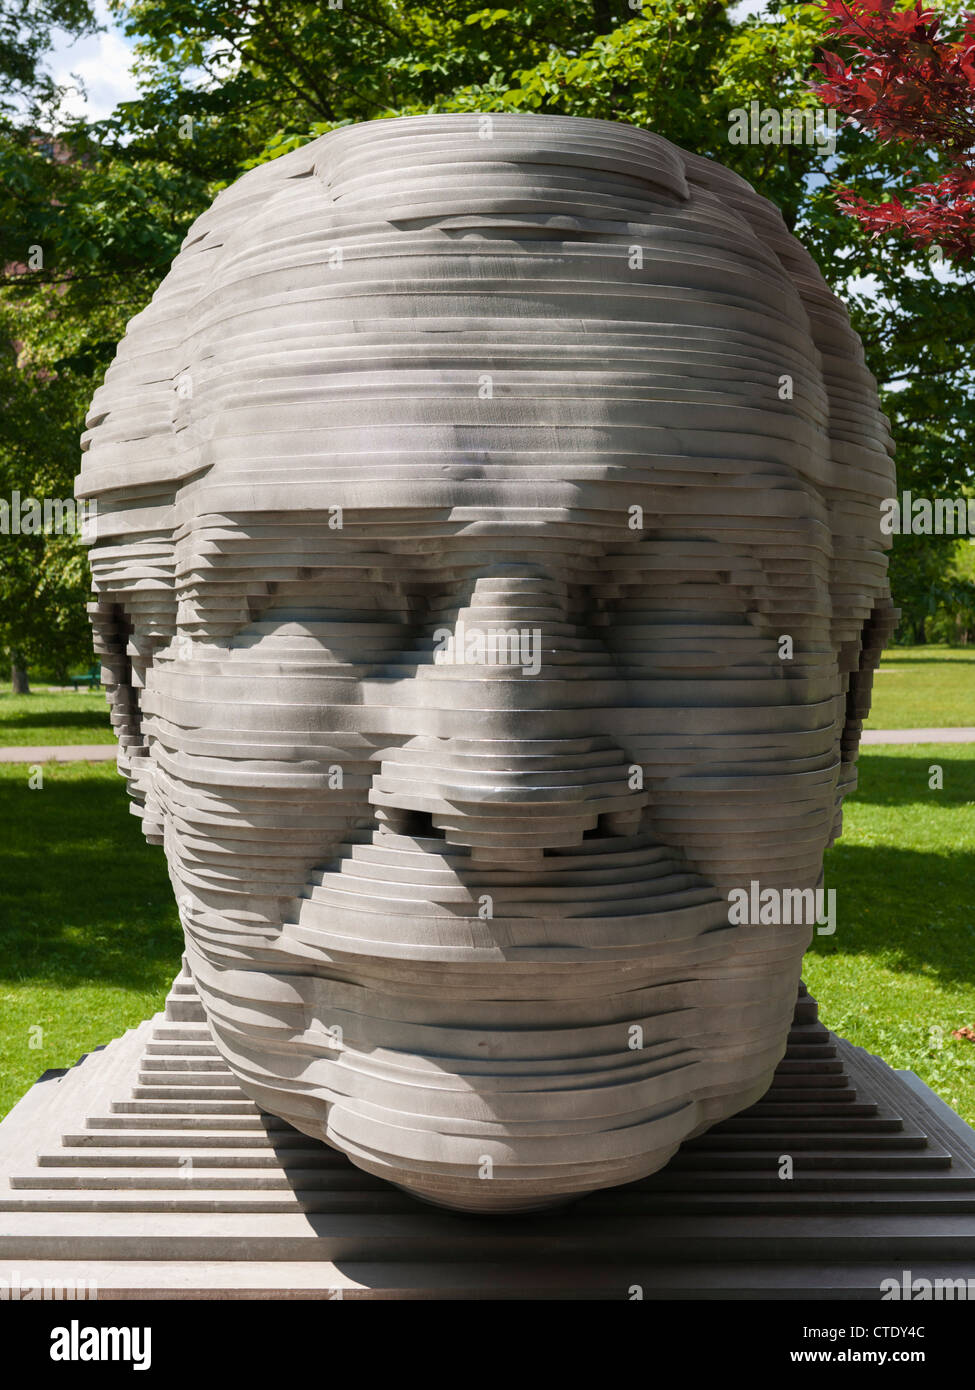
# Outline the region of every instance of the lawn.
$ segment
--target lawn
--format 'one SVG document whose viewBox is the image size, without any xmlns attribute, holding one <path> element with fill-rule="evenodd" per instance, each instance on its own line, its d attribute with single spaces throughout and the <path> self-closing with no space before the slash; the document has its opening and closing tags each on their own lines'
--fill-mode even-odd
<svg viewBox="0 0 975 1390">
<path fill-rule="evenodd" d="M 145 844 L 138 820 L 129 813 L 125 784 L 112 764 L 67 763 L 45 765 L 43 788 L 30 790 L 25 764 L 0 764 L 0 820 L 4 827 L 4 871 L 0 884 L 0 1114 L 4 1113 L 45 1068 L 72 1065 L 81 1054 L 113 1038 L 159 1009 L 178 967 L 183 944 L 162 850 Z"/>
<path fill-rule="evenodd" d="M 49 694 L 41 688 L 27 696 L 12 696 L 8 682 L 0 687 L 0 746 L 30 746 L 113 743 L 114 736 L 109 720 L 108 704 L 104 690 L 85 689 Z"/>
<path fill-rule="evenodd" d="M 975 1043 L 951 1038 L 952 1030 L 975 1022 L 975 745 L 870 746 L 861 753 L 859 792 L 847 802 L 843 837 L 827 856 L 827 886 L 837 890 L 837 929 L 833 937 L 818 936 L 805 962 L 804 979 L 820 1003 L 822 1021 L 849 1040 L 883 1057 L 891 1066 L 913 1070 L 969 1122 L 975 1124 Z M 937 764 L 943 769 L 943 790 L 929 790 L 930 769 Z"/>
<path fill-rule="evenodd" d="M 870 747 L 861 755 L 859 791 L 847 804 L 844 839 L 827 855 L 827 885 L 837 890 L 837 930 L 833 937 L 818 937 L 806 960 L 805 977 L 827 1025 L 899 1067 L 913 1069 L 968 1121 L 975 1122 L 975 1043 L 951 1038 L 952 1030 L 975 1021 L 975 746 L 923 745 Z M 81 1053 L 109 1040 L 159 1008 L 180 960 L 181 935 L 161 850 L 144 844 L 137 820 L 128 813 L 124 784 L 111 765 L 62 764 L 45 767 L 43 789 L 30 791 L 24 765 L 0 765 L 0 814 L 7 829 L 7 865 L 0 892 L 0 1051 L 0 1113 L 6 1110 L 46 1067 L 71 1065 Z M 932 764 L 943 767 L 943 791 L 928 789 Z"/>
<path fill-rule="evenodd" d="M 889 648 L 874 679 L 871 715 L 865 727 L 871 729 L 935 728 L 940 727 L 975 727 L 975 648 L 951 648 L 939 646 Z"/>
</svg>

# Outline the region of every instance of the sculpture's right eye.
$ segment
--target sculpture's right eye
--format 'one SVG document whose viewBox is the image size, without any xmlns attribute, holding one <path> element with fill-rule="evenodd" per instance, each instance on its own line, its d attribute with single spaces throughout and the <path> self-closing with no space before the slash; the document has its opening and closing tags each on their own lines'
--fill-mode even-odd
<svg viewBox="0 0 975 1390">
<path fill-rule="evenodd" d="M 410 657 L 426 606 L 421 596 L 404 591 L 403 585 L 387 578 L 384 573 L 367 570 L 345 574 L 313 570 L 293 580 L 269 583 L 265 601 L 253 605 L 252 620 L 235 631 L 227 644 L 236 661 L 279 662 L 283 674 L 322 667 L 345 667 L 347 675 L 382 674 L 386 666 L 399 666 Z"/>
<path fill-rule="evenodd" d="M 330 610 L 296 613 L 282 613 L 274 610 L 236 634 L 230 641 L 229 648 L 238 663 L 247 661 L 279 663 L 282 675 L 325 667 L 342 667 L 349 676 L 379 675 L 408 661 L 416 640 L 411 625 L 376 614 L 340 614 Z"/>
</svg>

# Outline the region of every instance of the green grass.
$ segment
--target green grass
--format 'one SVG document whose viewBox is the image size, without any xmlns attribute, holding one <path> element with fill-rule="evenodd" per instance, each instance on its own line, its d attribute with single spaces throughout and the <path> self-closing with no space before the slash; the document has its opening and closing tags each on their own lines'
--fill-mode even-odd
<svg viewBox="0 0 975 1390">
<path fill-rule="evenodd" d="M 0 881 L 0 1113 L 4 1113 L 46 1068 L 71 1066 L 81 1054 L 112 1039 L 158 1010 L 179 965 L 182 937 L 162 850 L 145 844 L 138 819 L 129 813 L 124 783 L 112 764 L 47 764 L 42 789 L 29 790 L 26 767 L 16 764 L 0 765 L 0 822 L 4 827 L 4 871 Z M 40 1036 L 42 1047 L 29 1046 Z"/>
<path fill-rule="evenodd" d="M 960 745 L 868 747 L 860 757 L 860 790 L 847 802 L 844 838 L 827 856 L 827 885 L 837 890 L 837 930 L 833 937 L 817 937 L 805 963 L 805 977 L 827 1025 L 896 1066 L 914 1070 L 970 1123 L 975 1123 L 975 1044 L 951 1039 L 951 1030 L 975 1020 L 975 747 Z M 137 819 L 129 815 L 123 783 L 111 765 L 64 764 L 47 766 L 43 790 L 29 791 L 25 767 L 0 764 L 0 814 L 6 829 L 7 868 L 0 884 L 0 1112 L 8 1108 L 46 1067 L 71 1065 L 81 1053 L 116 1036 L 159 1008 L 179 962 L 182 939 L 161 850 L 144 844 Z M 929 768 L 936 763 L 944 768 L 944 790 L 929 791 Z M 43 1048 L 30 1049 L 30 1029 L 43 1028 Z"/>
<path fill-rule="evenodd" d="M 869 746 L 860 755 L 860 789 L 846 804 L 843 837 L 827 855 L 826 885 L 837 890 L 837 929 L 832 937 L 817 936 L 804 965 L 804 979 L 819 1002 L 822 1021 L 845 1038 L 883 1057 L 891 1066 L 913 1070 L 970 1123 L 975 1123 L 975 1043 L 952 1039 L 951 1031 L 975 1019 L 975 745 Z M 936 763 L 943 768 L 944 790 L 929 790 L 929 769 Z"/>
<path fill-rule="evenodd" d="M 39 690 L 26 696 L 12 696 L 9 682 L 0 687 L 0 747 L 87 744 L 108 744 L 114 742 L 114 734 L 110 724 L 107 700 L 104 690 L 82 690 L 51 694 Z"/>
<path fill-rule="evenodd" d="M 889 648 L 873 681 L 873 701 L 869 720 L 865 727 L 869 729 L 894 729 L 975 726 L 975 648 L 951 648 L 939 646 Z"/>
</svg>

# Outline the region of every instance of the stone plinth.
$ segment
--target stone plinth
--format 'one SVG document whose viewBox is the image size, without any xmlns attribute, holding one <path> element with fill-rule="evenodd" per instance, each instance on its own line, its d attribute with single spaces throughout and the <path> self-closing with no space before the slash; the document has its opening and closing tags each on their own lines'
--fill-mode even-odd
<svg viewBox="0 0 975 1390">
<path fill-rule="evenodd" d="M 786 1054 L 761 1102 L 684 1146 L 665 1169 L 645 1181 L 586 1197 L 559 1212 L 514 1218 L 471 1218 L 426 1207 L 258 1108 L 243 1095 L 212 1042 L 189 976 L 182 975 L 162 1012 L 64 1073 L 47 1073 L 0 1126 L 0 1278 L 92 1279 L 102 1298 L 631 1298 L 637 1285 L 645 1298 L 880 1298 L 881 1281 L 910 1269 L 916 1278 L 975 1278 L 975 1134 L 918 1080 L 832 1035 L 818 1020 L 815 1001 L 801 994 Z M 779 1178 L 784 1154 L 792 1159 L 793 1178 Z"/>
</svg>

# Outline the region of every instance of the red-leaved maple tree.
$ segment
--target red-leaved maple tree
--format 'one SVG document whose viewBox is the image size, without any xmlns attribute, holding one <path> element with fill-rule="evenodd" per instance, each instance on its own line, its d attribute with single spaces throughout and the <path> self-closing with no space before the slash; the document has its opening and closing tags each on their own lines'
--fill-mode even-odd
<svg viewBox="0 0 975 1390">
<path fill-rule="evenodd" d="M 975 257 L 975 14 L 961 15 L 951 35 L 942 34 L 942 16 L 917 0 L 913 8 L 895 8 L 896 0 L 822 0 L 822 8 L 832 19 L 827 33 L 841 41 L 842 53 L 826 52 L 817 66 L 826 80 L 813 86 L 823 102 L 884 140 L 900 141 L 937 157 L 944 171 L 934 182 L 922 182 L 909 189 L 913 201 L 907 205 L 892 193 L 888 201 L 870 202 L 846 187 L 839 192 L 840 206 L 876 236 L 899 229 L 921 247 L 936 245 L 955 260 L 968 261 Z"/>
</svg>

